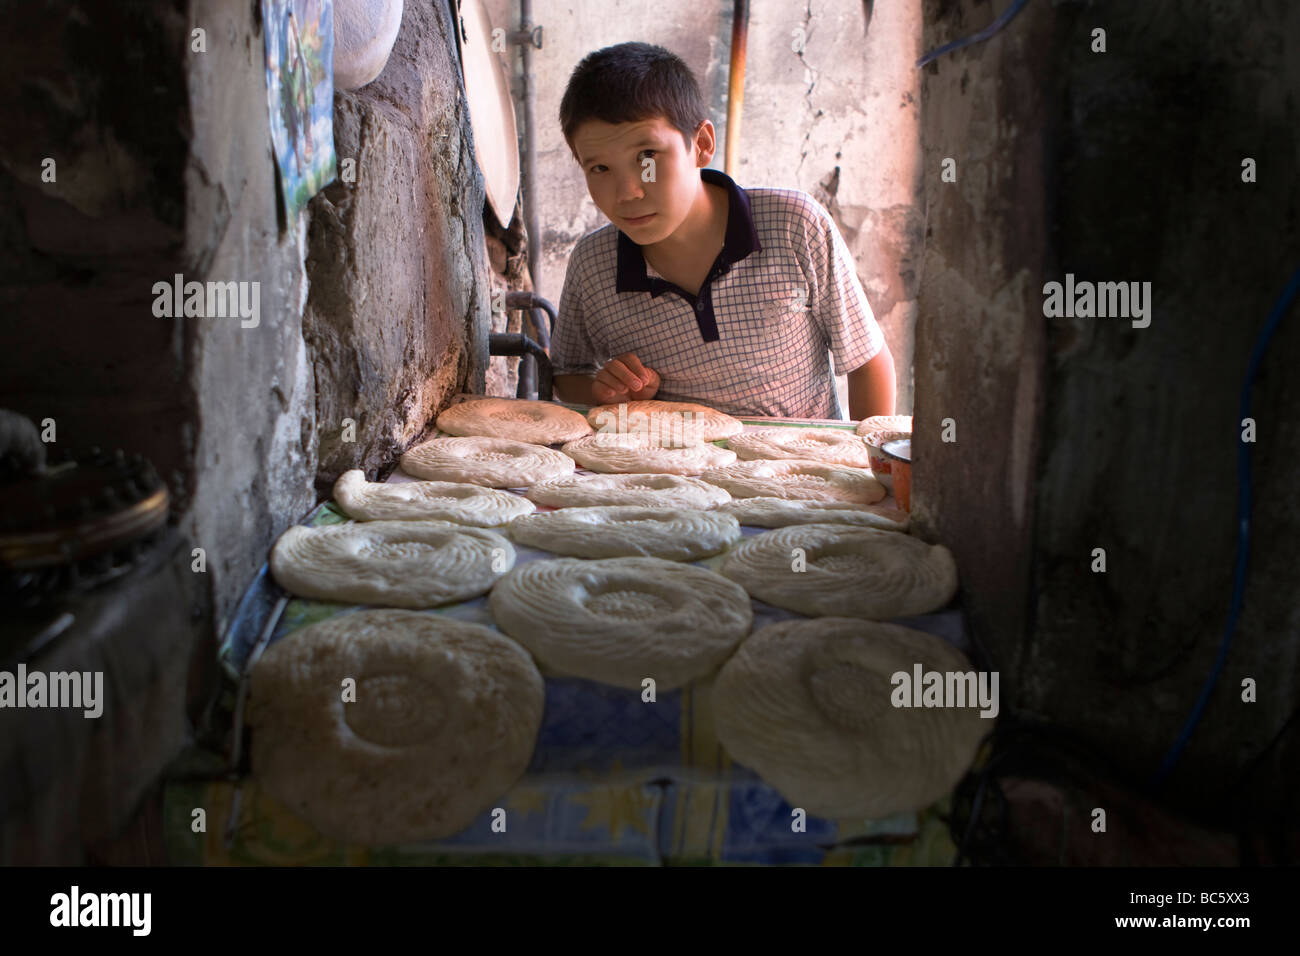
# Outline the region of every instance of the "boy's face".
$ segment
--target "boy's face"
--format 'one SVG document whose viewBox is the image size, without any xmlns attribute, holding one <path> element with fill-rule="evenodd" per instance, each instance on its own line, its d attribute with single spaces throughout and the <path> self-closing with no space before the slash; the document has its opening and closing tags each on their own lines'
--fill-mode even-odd
<svg viewBox="0 0 1300 956">
<path fill-rule="evenodd" d="M 599 209 L 638 245 L 653 245 L 671 236 L 686 219 L 703 186 L 698 170 L 710 163 L 715 149 L 712 123 L 704 120 L 688 150 L 682 134 L 662 116 L 646 120 L 616 124 L 590 119 L 579 126 L 574 135 L 574 149 L 585 176 L 590 195 Z"/>
</svg>

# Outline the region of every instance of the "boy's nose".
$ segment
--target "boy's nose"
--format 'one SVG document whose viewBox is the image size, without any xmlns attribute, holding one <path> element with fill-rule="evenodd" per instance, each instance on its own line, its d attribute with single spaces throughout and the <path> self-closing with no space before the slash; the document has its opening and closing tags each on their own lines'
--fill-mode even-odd
<svg viewBox="0 0 1300 956">
<path fill-rule="evenodd" d="M 644 197 L 643 185 L 639 174 L 621 176 L 618 182 L 617 199 L 620 203 L 637 201 Z"/>
</svg>

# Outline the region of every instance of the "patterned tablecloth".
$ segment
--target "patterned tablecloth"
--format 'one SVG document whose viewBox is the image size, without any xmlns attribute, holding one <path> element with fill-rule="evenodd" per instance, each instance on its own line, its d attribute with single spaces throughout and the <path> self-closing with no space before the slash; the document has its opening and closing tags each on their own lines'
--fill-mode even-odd
<svg viewBox="0 0 1300 956">
<path fill-rule="evenodd" d="M 942 820 L 944 805 L 883 820 L 807 818 L 805 830 L 794 828 L 795 809 L 750 770 L 731 761 L 714 734 L 710 677 L 658 695 L 655 703 L 642 702 L 641 693 L 579 679 L 546 675 L 545 711 L 534 754 L 524 777 L 494 805 L 506 811 L 506 832 L 493 832 L 491 809 L 454 838 L 424 844 L 382 848 L 347 846 L 328 841 L 250 781 L 243 781 L 232 833 L 225 835 L 236 785 L 225 781 L 173 782 L 166 792 L 168 851 L 174 863 L 213 864 L 653 864 L 835 864 L 846 865 L 947 864 L 955 853 Z M 236 678 L 281 594 L 264 566 L 242 601 L 220 649 L 222 665 Z M 293 598 L 276 624 L 271 643 L 304 626 L 361 608 Z M 940 635 L 970 655 L 958 607 L 895 622 Z M 426 612 L 493 626 L 485 596 Z M 754 628 L 801 615 L 754 600 Z M 746 429 L 777 425 L 853 428 L 853 423 L 746 418 Z M 349 520 L 331 503 L 324 503 L 302 522 L 320 526 Z M 557 556 L 551 553 L 515 544 L 518 564 Z M 210 822 L 206 833 L 193 833 L 192 810 L 203 806 Z M 724 555 L 694 563 L 717 570 Z M 389 481 L 413 481 L 398 470 Z M 745 526 L 746 537 L 767 530 Z"/>
</svg>

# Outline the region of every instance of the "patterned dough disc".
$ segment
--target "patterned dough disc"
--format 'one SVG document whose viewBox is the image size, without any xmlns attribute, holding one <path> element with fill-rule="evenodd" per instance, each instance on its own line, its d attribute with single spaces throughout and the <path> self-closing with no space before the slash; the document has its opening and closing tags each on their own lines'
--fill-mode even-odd
<svg viewBox="0 0 1300 956">
<path fill-rule="evenodd" d="M 866 437 L 883 431 L 898 432 L 904 432 L 910 435 L 912 430 L 912 416 L 906 415 L 893 415 L 889 416 L 875 416 L 864 419 L 857 426 L 855 433 L 860 437 Z"/>
<path fill-rule="evenodd" d="M 916 538 L 888 531 L 831 524 L 794 525 L 746 538 L 727 555 L 720 572 L 741 584 L 752 595 L 764 602 L 812 616 L 842 616 L 882 620 L 923 614 L 940 609 L 957 593 L 957 570 L 951 552 L 941 545 L 930 545 Z M 805 571 L 794 570 L 792 556 L 795 548 L 802 549 Z"/>
<path fill-rule="evenodd" d="M 820 817 L 874 819 L 924 808 L 950 792 L 970 766 L 993 720 L 981 718 L 976 694 L 976 706 L 951 707 L 894 706 L 894 693 L 903 689 L 892 677 L 901 672 L 911 677 L 918 662 L 923 672 L 947 674 L 975 674 L 966 656 L 936 636 L 894 625 L 834 617 L 800 621 L 783 621 L 757 630 L 722 667 L 714 683 L 713 698 L 717 736 L 732 758 L 750 768 L 775 787 L 789 803 Z M 968 678 L 960 687 L 973 689 Z"/>
<path fill-rule="evenodd" d="M 868 470 L 799 459 L 759 460 L 738 462 L 725 468 L 706 471 L 700 475 L 701 480 L 723 487 L 735 497 L 775 497 L 789 499 L 835 501 L 869 504 L 877 502 L 885 496 L 885 489 Z"/>
<path fill-rule="evenodd" d="M 717 511 L 734 516 L 743 525 L 773 528 L 812 523 L 848 524 L 906 533 L 910 525 L 910 515 L 900 509 L 879 505 L 785 499 L 769 497 L 739 498 L 718 507 Z"/>
<path fill-rule="evenodd" d="M 870 467 L 869 455 L 861 437 L 846 431 L 827 428 L 800 428 L 774 427 L 744 433 L 728 439 L 727 446 L 741 459 L 799 459 L 847 465 L 866 469 Z"/>
<path fill-rule="evenodd" d="M 497 626 L 523 644 L 543 666 L 559 673 L 640 690 L 644 678 L 653 678 L 659 691 L 673 689 L 692 679 L 712 673 L 751 630 L 752 606 L 744 590 L 713 571 L 697 566 L 647 557 L 629 557 L 591 561 L 569 558 L 529 562 L 518 567 L 494 587 L 488 603 Z"/>
<path fill-rule="evenodd" d="M 707 442 L 692 440 L 670 447 L 658 445 L 637 434 L 598 433 L 567 443 L 560 450 L 586 469 L 597 472 L 631 474 L 659 473 L 696 476 L 705 470 L 728 466 L 736 461 L 737 454 Z"/>
<path fill-rule="evenodd" d="M 466 437 L 474 436 L 497 438 L 546 445 L 569 441 L 592 432 L 580 413 L 548 401 L 500 398 L 476 398 L 450 406 L 437 417 L 435 424 L 438 429 L 450 435 Z"/>
<path fill-rule="evenodd" d="M 339 615 L 297 631 L 271 646 L 252 671 L 249 722 L 253 726 L 252 769 L 261 786 L 331 839 L 353 844 L 380 845 L 444 838 L 464 830 L 518 781 L 531 758 L 543 714 L 544 682 L 534 662 L 518 644 L 489 627 L 411 611 L 376 610 Z M 342 679 L 355 679 L 356 701 L 341 702 Z"/>
<path fill-rule="evenodd" d="M 335 500 L 349 516 L 360 521 L 387 520 L 440 520 L 481 527 L 499 526 L 536 509 L 532 503 L 518 495 L 465 483 L 440 481 L 423 481 L 396 483 L 373 483 L 366 480 L 364 472 L 358 469 L 345 472 L 336 482 L 333 491 Z"/>
<path fill-rule="evenodd" d="M 648 400 L 592 407 L 587 413 L 587 420 L 598 432 L 627 433 L 640 432 L 660 436 L 662 444 L 671 444 L 664 436 L 698 440 L 709 442 L 741 433 L 745 428 L 738 419 L 701 404 Z"/>
<path fill-rule="evenodd" d="M 482 595 L 515 563 L 515 552 L 508 539 L 494 532 L 442 520 L 354 522 L 319 527 L 293 526 L 280 536 L 271 553 L 270 566 L 275 582 L 294 595 L 318 600 L 406 608 L 426 608 Z"/>
<path fill-rule="evenodd" d="M 413 476 L 442 481 L 462 482 L 494 488 L 526 487 L 538 481 L 574 473 L 574 460 L 560 451 L 532 443 L 495 438 L 458 437 L 433 439 L 410 449 L 400 459 L 404 471 Z"/>
<path fill-rule="evenodd" d="M 677 561 L 695 561 L 720 553 L 741 537 L 738 521 L 732 516 L 713 511 L 616 506 L 576 507 L 534 514 L 515 519 L 506 531 L 518 543 L 569 556 L 591 558 L 646 556 Z"/>
<path fill-rule="evenodd" d="M 871 449 L 880 449 L 887 442 L 899 439 L 910 439 L 911 431 L 893 430 L 882 430 L 874 430 L 862 438 L 864 445 Z M 877 452 L 877 458 L 884 457 Z"/>
<path fill-rule="evenodd" d="M 632 475 L 572 475 L 539 482 L 527 490 L 526 496 L 537 504 L 560 508 L 581 506 L 629 505 L 670 509 L 688 509 L 709 510 L 732 499 L 730 494 L 718 487 L 695 478 L 664 474 Z"/>
</svg>

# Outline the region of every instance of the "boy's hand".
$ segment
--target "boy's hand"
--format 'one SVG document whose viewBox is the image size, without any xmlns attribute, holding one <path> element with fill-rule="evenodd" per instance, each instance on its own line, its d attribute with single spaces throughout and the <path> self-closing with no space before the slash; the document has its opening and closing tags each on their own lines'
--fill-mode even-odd
<svg viewBox="0 0 1300 956">
<path fill-rule="evenodd" d="M 602 404 L 613 404 L 630 401 L 642 401 L 651 399 L 657 392 L 662 381 L 657 372 L 644 366 L 634 353 L 629 352 L 612 359 L 596 374 L 592 387 L 593 396 Z"/>
</svg>

